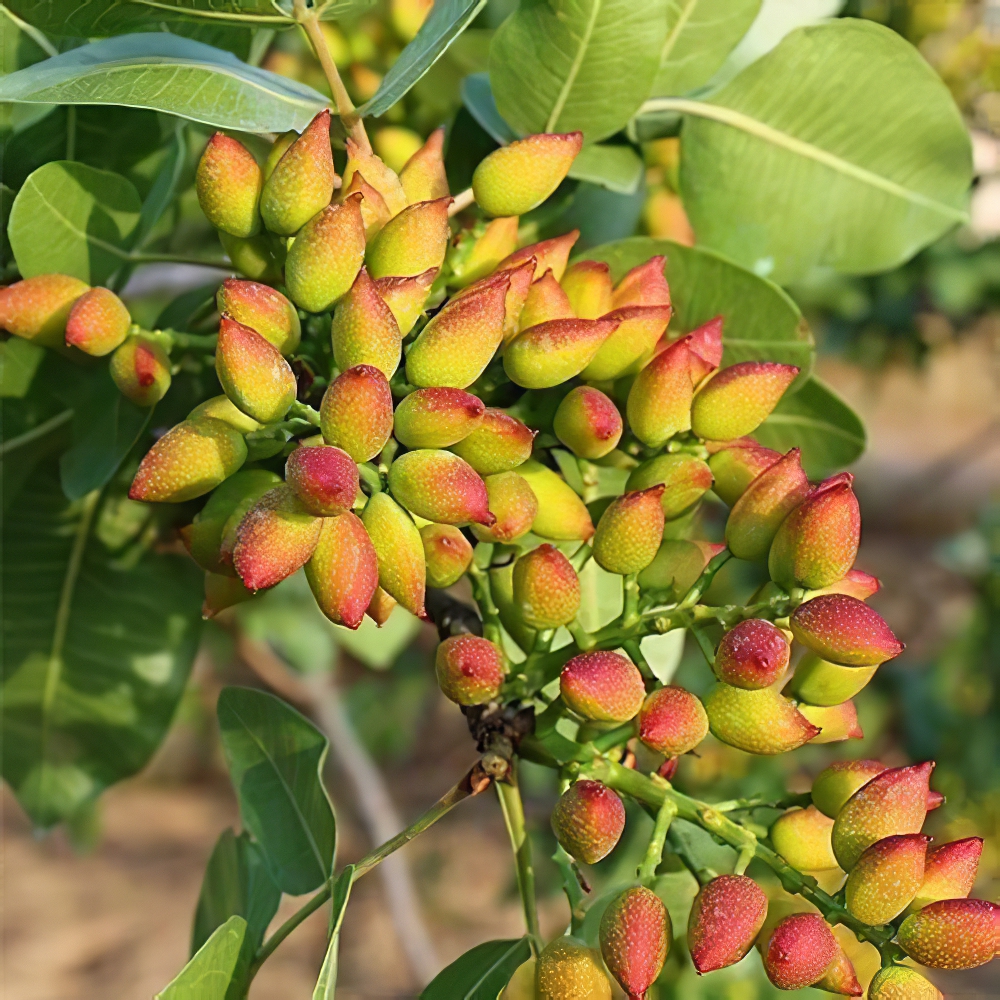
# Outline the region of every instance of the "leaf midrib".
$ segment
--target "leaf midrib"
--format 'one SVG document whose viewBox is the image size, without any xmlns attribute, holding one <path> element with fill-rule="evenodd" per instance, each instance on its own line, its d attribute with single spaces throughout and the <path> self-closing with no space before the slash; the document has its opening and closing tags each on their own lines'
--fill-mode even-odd
<svg viewBox="0 0 1000 1000">
<path fill-rule="evenodd" d="M 694 10 L 700 0 L 688 0 L 687 5 L 683 9 L 674 28 L 668 35 L 661 52 L 660 65 L 661 70 L 666 65 L 679 38 L 691 17 Z"/>
<path fill-rule="evenodd" d="M 306 834 L 307 840 L 319 867 L 325 878 L 329 873 L 324 863 L 321 851 L 313 836 L 311 828 L 300 808 L 297 800 L 285 778 L 263 742 L 259 739 L 234 706 L 228 705 L 227 707 L 256 745 L 279 779 L 282 788 L 285 792 Z"/>
<path fill-rule="evenodd" d="M 545 126 L 545 132 L 553 132 L 581 68 L 604 0 L 593 0 L 589 20 L 582 36 L 565 82 L 561 88 Z"/>
<path fill-rule="evenodd" d="M 968 213 L 922 194 L 806 141 L 791 135 L 739 111 L 719 105 L 683 98 L 654 98 L 643 105 L 638 114 L 660 111 L 673 111 L 715 121 L 741 130 L 775 146 L 822 164 L 844 175 L 880 189 L 893 196 L 936 212 L 961 223 L 969 221 Z"/>
<path fill-rule="evenodd" d="M 476 982 L 463 994 L 462 1000 L 472 1000 L 476 991 L 487 979 L 522 943 L 523 939 L 518 939 L 512 946 L 504 951 L 491 966 L 489 966 Z"/>
</svg>

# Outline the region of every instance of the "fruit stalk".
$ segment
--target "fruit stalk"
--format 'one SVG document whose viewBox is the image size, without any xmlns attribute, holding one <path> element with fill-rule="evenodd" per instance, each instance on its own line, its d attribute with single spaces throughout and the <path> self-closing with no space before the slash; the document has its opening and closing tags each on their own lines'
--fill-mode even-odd
<svg viewBox="0 0 1000 1000">
<path fill-rule="evenodd" d="M 538 918 L 535 887 L 535 876 L 530 839 L 527 834 L 523 804 L 518 785 L 515 767 L 513 762 L 506 781 L 496 781 L 497 792 L 515 858 L 517 882 L 524 912 L 525 922 L 532 949 L 536 956 L 541 952 L 543 945 Z"/>
</svg>

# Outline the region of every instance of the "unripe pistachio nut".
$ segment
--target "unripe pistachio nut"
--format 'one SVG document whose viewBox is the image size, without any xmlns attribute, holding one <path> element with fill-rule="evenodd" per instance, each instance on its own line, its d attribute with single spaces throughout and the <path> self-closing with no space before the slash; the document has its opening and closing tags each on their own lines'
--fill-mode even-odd
<svg viewBox="0 0 1000 1000">
<path fill-rule="evenodd" d="M 129 337 L 112 354 L 109 365 L 110 374 L 120 392 L 133 403 L 141 407 L 152 407 L 165 396 L 171 385 L 170 358 L 159 344 L 140 337 Z"/>
<path fill-rule="evenodd" d="M 907 966 L 889 965 L 879 970 L 870 982 L 867 995 L 870 1000 L 943 1000 L 942 994 L 936 987 L 917 971 Z"/>
<path fill-rule="evenodd" d="M 592 460 L 601 458 L 613 451 L 622 436 L 623 428 L 622 418 L 615 404 L 602 392 L 588 386 L 578 386 L 570 391 L 559 404 L 554 417 L 553 426 L 557 438 L 579 457 Z"/>
<path fill-rule="evenodd" d="M 748 954 L 767 916 L 768 899 L 755 881 L 744 875 L 723 875 L 712 879 L 701 888 L 692 905 L 688 923 L 687 937 L 693 965 L 700 975 L 736 964 Z"/>
<path fill-rule="evenodd" d="M 374 283 L 376 288 L 395 318 L 399 329 L 400 335 L 404 337 L 409 334 L 423 310 L 439 269 L 434 268 L 414 277 L 389 277 L 380 279 Z"/>
<path fill-rule="evenodd" d="M 301 335 L 301 326 L 297 311 L 292 303 L 277 290 L 258 282 L 229 278 L 224 281 L 217 292 L 216 301 L 220 313 L 226 314 L 239 323 L 254 330 L 268 341 L 283 355 L 293 354 L 298 347 Z"/>
<path fill-rule="evenodd" d="M 718 682 L 704 700 L 712 733 L 723 742 L 750 753 L 762 755 L 774 755 L 796 749 L 820 733 L 791 703 L 772 688 L 747 690 Z"/>
<path fill-rule="evenodd" d="M 609 722 L 624 722 L 635 717 L 643 703 L 645 691 L 642 675 L 632 662 L 621 654 L 611 651 L 586 651 L 570 659 L 560 674 L 560 691 L 564 702 L 575 712 L 586 719 Z"/>
<path fill-rule="evenodd" d="M 644 997 L 662 970 L 672 938 L 671 920 L 666 907 L 657 895 L 648 888 L 637 886 L 625 890 L 608 905 L 601 919 L 599 933 L 601 951 L 608 969 L 630 997 Z"/>
<path fill-rule="evenodd" d="M 657 456 L 642 463 L 631 472 L 625 486 L 626 491 L 644 490 L 660 483 L 665 487 L 660 499 L 665 518 L 673 520 L 693 506 L 712 487 L 712 476 L 709 467 L 700 459 L 692 455 L 682 453 Z"/>
<path fill-rule="evenodd" d="M 224 315 L 220 327 L 215 357 L 216 374 L 226 394 L 240 410 L 264 424 L 274 422 L 283 418 L 296 398 L 297 386 L 296 379 L 289 364 L 276 347 L 255 331 Z"/>
<path fill-rule="evenodd" d="M 531 1000 L 612 1000 L 611 986 L 603 969 L 599 952 L 576 939 L 563 937 L 550 942 L 539 956 L 535 972 L 535 987 Z"/>
<path fill-rule="evenodd" d="M 397 406 L 394 417 L 394 431 L 396 439 L 409 448 L 444 448 L 460 442 L 481 424 L 486 407 L 479 398 L 463 390 L 445 387 L 419 389 L 405 397 Z"/>
<path fill-rule="evenodd" d="M 561 281 L 562 288 L 566 293 L 574 313 L 578 318 L 589 319 L 596 319 L 611 311 L 613 290 L 609 267 L 606 263 L 595 261 L 583 260 L 575 263 L 568 268 Z"/>
<path fill-rule="evenodd" d="M 693 392 L 690 374 L 690 355 L 687 338 L 682 338 L 654 357 L 637 375 L 629 392 L 626 409 L 628 423 L 636 437 L 649 447 L 660 447 L 676 434 L 691 429 L 691 407 Z"/>
<path fill-rule="evenodd" d="M 349 137 L 346 141 L 347 161 L 343 178 L 343 185 L 348 188 L 353 182 L 354 174 L 360 171 L 366 180 L 382 197 L 393 217 L 407 207 L 408 201 L 398 175 L 385 164 L 380 158 L 370 151 L 362 148 Z"/>
<path fill-rule="evenodd" d="M 652 692 L 644 700 L 639 715 L 639 738 L 646 746 L 669 757 L 677 757 L 692 750 L 699 745 L 708 733 L 709 723 L 705 708 L 695 695 L 681 687 L 674 685 L 668 685 Z"/>
<path fill-rule="evenodd" d="M 556 838 L 565 850 L 576 859 L 588 864 L 594 864 L 608 855 L 618 843 L 625 826 L 625 811 L 621 800 L 616 793 L 599 781 L 584 779 L 574 782 L 560 798 L 552 812 L 551 821 Z"/>
<path fill-rule="evenodd" d="M 830 929 L 818 913 L 795 913 L 786 917 L 776 926 L 769 939 L 763 954 L 763 964 L 768 978 L 778 989 L 789 990 L 801 989 L 814 984 L 822 978 L 827 969 L 837 956 L 839 946 Z"/>
<path fill-rule="evenodd" d="M 420 449 L 398 456 L 389 470 L 389 487 L 395 499 L 414 514 L 431 521 L 450 524 L 464 524 L 472 522 L 489 526 L 496 522 L 495 516 L 489 511 L 486 487 L 481 477 L 461 458 L 450 452 L 437 449 Z"/>
<path fill-rule="evenodd" d="M 426 579 L 426 568 L 423 542 L 419 531 L 410 516 L 384 491 L 372 496 L 362 512 L 362 521 L 375 547 L 378 563 L 379 585 L 405 609 L 418 617 L 426 617 L 424 602 Z"/>
<path fill-rule="evenodd" d="M 623 575 L 637 573 L 651 563 L 657 552 L 663 535 L 664 517 L 661 501 L 664 486 L 660 484 L 643 490 L 628 492 L 612 501 L 600 519 L 593 538 L 593 555 L 596 562 L 606 571 Z"/>
<path fill-rule="evenodd" d="M 588 510 L 580 498 L 565 481 L 549 468 L 533 460 L 529 460 L 518 466 L 517 472 L 528 482 L 538 501 L 538 513 L 532 526 L 533 532 L 541 537 L 559 541 L 580 540 L 587 541 L 594 533 L 593 524 Z"/>
<path fill-rule="evenodd" d="M 367 462 L 379 454 L 391 435 L 393 424 L 393 408 L 391 391 L 386 377 L 378 368 L 368 365 L 358 365 L 345 371 L 332 382 L 325 392 L 320 409 L 322 434 L 327 443 L 343 449 L 356 462 Z"/>
<path fill-rule="evenodd" d="M 845 889 L 846 907 L 852 915 L 868 925 L 882 925 L 888 923 L 901 913 L 914 898 L 923 880 L 927 847 L 930 838 L 923 834 L 906 834 L 886 837 L 873 844 L 865 850 L 848 876 Z"/>
<path fill-rule="evenodd" d="M 131 317 L 126 307 L 116 294 L 107 288 L 95 287 L 85 292 L 73 305 L 66 324 L 65 343 L 93 356 L 105 356 L 123 343 L 131 326 Z"/>
<path fill-rule="evenodd" d="M 812 785 L 812 800 L 814 805 L 828 817 L 835 818 L 848 800 L 862 787 L 879 774 L 887 770 L 886 766 L 875 760 L 835 761 L 817 776 Z"/>
<path fill-rule="evenodd" d="M 519 220 L 516 216 L 496 218 L 472 231 L 467 230 L 460 234 L 457 245 L 449 254 L 448 259 L 452 274 L 451 283 L 458 287 L 465 287 L 491 274 L 500 262 L 516 250 Z"/>
<path fill-rule="evenodd" d="M 716 653 L 714 670 L 719 680 L 740 688 L 753 689 L 769 687 L 779 681 L 787 669 L 790 655 L 790 647 L 784 634 L 776 626 L 762 619 L 747 619 L 734 627 L 723 636 Z"/>
<path fill-rule="evenodd" d="M 452 200 L 449 196 L 431 201 L 418 202 L 405 208 L 382 227 L 367 248 L 366 260 L 369 273 L 376 279 L 393 276 L 414 277 L 443 264 L 449 240 L 448 208 Z"/>
<path fill-rule="evenodd" d="M 322 529 L 311 557 L 305 565 L 305 574 L 320 610 L 335 624 L 354 629 L 359 627 L 378 587 L 378 567 L 374 546 L 361 521 L 356 515 L 348 511 L 337 516 L 322 518 Z M 320 451 L 316 448 L 299 450 Z"/>
<path fill-rule="evenodd" d="M 574 312 L 567 296 L 550 271 L 546 271 L 543 276 L 531 284 L 521 310 L 518 321 L 519 332 L 536 325 L 552 320 L 574 318 Z"/>
<path fill-rule="evenodd" d="M 938 900 L 968 897 L 976 880 L 984 840 L 979 837 L 971 837 L 930 847 L 927 852 L 924 876 L 922 883 L 912 903 L 912 909 L 918 909 Z"/>
<path fill-rule="evenodd" d="M 832 839 L 833 820 L 823 814 L 813 805 L 803 809 L 792 809 L 780 816 L 770 828 L 769 834 L 773 847 L 792 867 L 804 872 L 829 871 L 839 867 L 832 849 Z"/>
<path fill-rule="evenodd" d="M 798 367 L 770 362 L 747 361 L 736 364 L 720 371 L 702 387 L 693 401 L 691 414 L 692 430 L 700 437 L 711 440 L 727 441 L 752 433 L 770 414 L 799 372 Z"/>
<path fill-rule="evenodd" d="M 208 221 L 216 228 L 235 237 L 246 238 L 259 232 L 261 220 L 258 209 L 263 179 L 260 168 L 253 156 L 239 141 L 217 131 L 209 141 L 197 167 L 195 181 L 198 201 Z"/>
<path fill-rule="evenodd" d="M 573 318 L 544 322 L 520 332 L 507 346 L 504 355 L 504 368 L 508 375 L 516 384 L 529 389 L 539 389 L 558 385 L 579 374 L 592 359 L 603 342 L 614 332 L 618 324 L 616 320 L 582 320 Z"/>
<path fill-rule="evenodd" d="M 479 473 L 485 476 L 508 471 L 519 467 L 531 457 L 535 432 L 528 428 L 524 423 L 500 409 L 487 407 L 484 412 L 480 423 L 466 436 L 451 447 L 453 451 L 468 462 Z"/>
<path fill-rule="evenodd" d="M 990 962 L 997 952 L 997 929 L 998 917 L 996 905 L 985 900 L 961 898 L 933 902 L 907 917 L 899 927 L 898 942 L 909 956 L 924 966 L 939 969 L 971 969 Z"/>
<path fill-rule="evenodd" d="M 468 568 L 473 558 L 473 548 L 460 530 L 452 525 L 432 523 L 423 526 L 420 530 L 425 555 L 428 586 L 443 589 L 451 586 L 458 581 Z"/>
<path fill-rule="evenodd" d="M 858 720 L 856 707 L 852 701 L 848 700 L 832 706 L 817 706 L 800 702 L 798 706 L 799 712 L 821 731 L 809 741 L 818 744 L 837 742 L 849 739 L 862 739 L 864 734 Z"/>
<path fill-rule="evenodd" d="M 598 381 L 609 380 L 636 373 L 653 356 L 654 348 L 667 329 L 672 310 L 669 305 L 654 306 L 625 306 L 603 315 L 604 320 L 618 322 L 617 328 L 603 343 L 594 357 L 581 374 L 581 378 Z"/>
<path fill-rule="evenodd" d="M 567 267 L 569 255 L 580 234 L 577 228 L 567 233 L 520 248 L 500 262 L 496 271 L 511 270 L 532 259 L 535 261 L 534 280 L 540 278 L 547 270 L 551 270 L 556 280 L 561 281 Z"/>
<path fill-rule="evenodd" d="M 516 472 L 510 471 L 487 476 L 484 480 L 487 491 L 490 512 L 495 516 L 496 522 L 490 527 L 472 525 L 472 532 L 480 541 L 506 544 L 520 538 L 530 530 L 538 514 L 538 502 L 534 492 L 525 479 Z"/>
<path fill-rule="evenodd" d="M 645 306 L 671 305 L 670 291 L 665 276 L 666 256 L 658 255 L 631 269 L 614 288 L 612 306 L 616 308 L 638 305 Z"/>
<path fill-rule="evenodd" d="M 757 477 L 781 458 L 780 453 L 759 445 L 751 439 L 747 438 L 734 442 L 712 454 L 708 461 L 714 477 L 714 491 L 730 508 L 739 500 L 750 485 Z"/>
<path fill-rule="evenodd" d="M 874 666 L 898 656 L 904 648 L 879 614 L 858 599 L 844 595 L 823 595 L 799 605 L 790 617 L 790 627 L 795 639 L 822 658 L 847 666 Z"/>
<path fill-rule="evenodd" d="M 579 578 L 566 556 L 552 545 L 544 544 L 518 558 L 514 565 L 513 578 L 513 592 L 515 604 L 519 607 L 524 621 L 531 627 L 540 630 L 557 628 L 571 622 L 579 611 L 581 598 Z"/>
<path fill-rule="evenodd" d="M 448 182 L 443 157 L 445 129 L 441 127 L 433 131 L 422 146 L 407 160 L 399 175 L 399 179 L 409 204 L 434 200 L 447 197 L 449 193 Z"/>
<path fill-rule="evenodd" d="M 435 666 L 438 683 L 444 695 L 457 704 L 467 706 L 484 704 L 496 698 L 499 694 L 504 678 L 503 662 L 499 651 L 493 643 L 483 638 L 467 634 L 454 636 L 443 641 L 438 647 L 435 660 Z"/>
</svg>

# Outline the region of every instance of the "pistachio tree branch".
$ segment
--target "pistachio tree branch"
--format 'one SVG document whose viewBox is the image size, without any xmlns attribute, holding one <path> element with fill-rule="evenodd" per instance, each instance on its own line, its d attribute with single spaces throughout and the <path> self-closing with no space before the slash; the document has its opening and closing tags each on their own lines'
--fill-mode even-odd
<svg viewBox="0 0 1000 1000">
<path fill-rule="evenodd" d="M 518 785 L 516 772 L 512 769 L 506 782 L 497 782 L 496 787 L 515 858 L 518 888 L 522 903 L 527 931 L 534 953 L 539 954 L 542 948 L 535 890 L 535 877 L 530 839 L 527 833 L 523 806 Z"/>
</svg>

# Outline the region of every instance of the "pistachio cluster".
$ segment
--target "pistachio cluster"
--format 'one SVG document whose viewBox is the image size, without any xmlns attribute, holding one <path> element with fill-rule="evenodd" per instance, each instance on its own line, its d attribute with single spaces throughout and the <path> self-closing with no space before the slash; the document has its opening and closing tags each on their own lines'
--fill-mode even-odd
<svg viewBox="0 0 1000 1000">
<path fill-rule="evenodd" d="M 209 142 L 197 171 L 198 200 L 239 273 L 218 288 L 219 330 L 210 348 L 222 393 L 202 403 L 155 443 L 139 465 L 129 496 L 162 504 L 209 497 L 181 537 L 205 575 L 206 616 L 251 598 L 303 568 L 319 608 L 334 624 L 356 629 L 367 615 L 381 626 L 396 606 L 428 619 L 427 588 L 448 588 L 468 575 L 482 618 L 481 635 L 462 631 L 442 639 L 434 664 L 442 692 L 478 719 L 531 710 L 536 731 L 511 738 L 515 753 L 562 770 L 566 787 L 551 816 L 556 838 L 571 859 L 590 865 L 610 854 L 626 826 L 622 794 L 658 793 L 659 850 L 678 802 L 711 832 L 742 850 L 739 871 L 707 880 L 692 907 L 687 946 L 699 974 L 732 965 L 757 944 L 773 985 L 862 995 L 853 966 L 828 924 L 839 921 L 879 944 L 887 961 L 868 994 L 881 1000 L 939 995 L 917 971 L 893 961 L 904 954 L 931 968 L 969 968 L 991 960 L 997 948 L 997 909 L 970 898 L 981 840 L 931 846 L 921 831 L 926 813 L 941 801 L 928 787 L 932 764 L 889 769 L 869 760 L 835 765 L 816 778 L 810 805 L 783 813 L 770 830 L 771 851 L 743 827 L 691 806 L 668 785 L 679 756 L 696 749 L 709 733 L 732 747 L 761 756 L 862 736 L 852 699 L 903 646 L 867 601 L 879 581 L 855 568 L 861 517 L 849 473 L 810 484 L 796 448 L 781 456 L 751 438 L 798 376 L 796 367 L 759 359 L 724 366 L 723 316 L 687 332 L 668 331 L 673 311 L 662 257 L 653 257 L 614 280 L 607 263 L 570 259 L 577 232 L 519 247 L 519 218 L 553 194 L 582 146 L 580 133 L 534 135 L 492 152 L 475 170 L 471 194 L 479 208 L 457 224 L 443 162 L 443 131 L 434 133 L 398 174 L 348 138 L 343 174 L 335 170 L 327 111 L 302 133 L 279 136 L 262 166 L 241 143 L 219 132 Z M 169 391 L 175 335 L 138 329 L 114 292 L 52 273 L 0 289 L 0 326 L 16 336 L 110 358 L 111 377 L 134 404 L 152 407 Z M 611 903 L 601 921 L 599 953 L 574 937 L 557 938 L 538 957 L 533 986 L 539 998 L 610 997 L 609 971 L 631 998 L 643 998 L 663 967 L 673 935 L 667 908 L 647 884 L 635 884 Z M 695 632 L 717 679 L 705 698 L 658 680 L 639 648 L 643 637 L 681 627 Z M 755 851 L 781 875 L 820 897 L 794 873 L 843 870 L 843 898 L 823 896 L 819 909 L 780 915 L 744 869 Z M 765 565 L 770 579 L 743 607 L 711 608 L 700 602 L 715 573 L 730 556 Z M 623 614 L 593 633 L 580 625 L 582 571 L 589 561 L 622 580 Z M 328 336 L 332 365 L 319 409 L 309 406 L 290 360 L 318 327 Z M 730 508 L 720 545 L 692 537 L 708 491 Z M 658 775 L 640 788 L 628 781 L 631 739 L 663 758 Z"/>
</svg>

